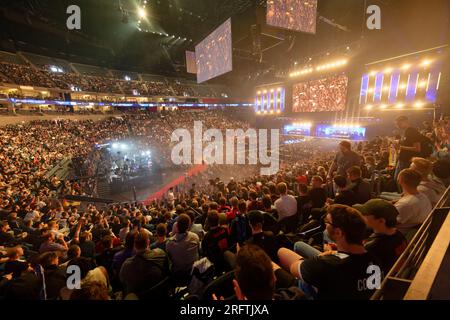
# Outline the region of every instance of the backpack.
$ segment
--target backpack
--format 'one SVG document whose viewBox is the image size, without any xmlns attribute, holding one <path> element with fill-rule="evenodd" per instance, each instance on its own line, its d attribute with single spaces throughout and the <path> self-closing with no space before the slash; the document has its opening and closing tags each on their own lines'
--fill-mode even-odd
<svg viewBox="0 0 450 320">
<path fill-rule="evenodd" d="M 195 297 L 200 298 L 203 294 L 204 290 L 208 284 L 212 282 L 214 278 L 215 269 L 213 264 L 206 257 L 194 262 L 191 273 L 192 277 L 190 282 L 188 286 L 188 291 L 191 298 Z"/>
<path fill-rule="evenodd" d="M 428 158 L 429 157 L 433 154 L 434 150 L 433 142 L 427 137 L 423 135 L 421 135 L 421 142 L 420 140 L 421 148 L 421 152 L 419 153 L 420 157 L 424 158 Z"/>
</svg>

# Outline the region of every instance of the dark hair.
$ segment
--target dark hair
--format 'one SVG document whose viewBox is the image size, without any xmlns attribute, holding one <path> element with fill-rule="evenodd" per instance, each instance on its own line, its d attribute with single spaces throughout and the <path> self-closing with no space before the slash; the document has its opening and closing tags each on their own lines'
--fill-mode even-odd
<svg viewBox="0 0 450 320">
<path fill-rule="evenodd" d="M 89 282 L 81 285 L 81 289 L 73 291 L 70 296 L 70 300 L 108 300 L 110 299 L 109 295 L 108 290 L 104 285 L 99 282 Z"/>
<path fill-rule="evenodd" d="M 360 177 L 362 176 L 362 172 L 360 167 L 358 166 L 353 166 L 351 167 L 346 171 L 348 175 Z"/>
<path fill-rule="evenodd" d="M 361 213 L 357 210 L 348 206 L 335 204 L 328 207 L 327 213 L 331 216 L 332 222 L 333 227 L 341 229 L 345 236 L 346 241 L 351 244 L 361 245 L 363 240 L 365 239 L 366 231 L 366 225 L 363 217 Z"/>
<path fill-rule="evenodd" d="M 247 211 L 247 204 L 245 200 L 241 200 L 239 203 L 238 208 L 240 213 L 246 213 Z"/>
<path fill-rule="evenodd" d="M 304 193 L 308 193 L 308 186 L 305 184 L 300 184 L 299 186 L 299 190 L 300 192 L 306 194 Z"/>
<path fill-rule="evenodd" d="M 111 247 L 113 243 L 113 238 L 109 235 L 107 235 L 103 237 L 101 242 L 102 244 L 104 249 L 108 249 L 111 248 Z"/>
<path fill-rule="evenodd" d="M 148 233 L 142 230 L 138 232 L 137 233 L 134 240 L 134 245 L 137 250 L 143 250 L 147 248 L 149 243 L 149 238 Z"/>
<path fill-rule="evenodd" d="M 162 236 L 166 236 L 167 234 L 167 228 L 166 224 L 162 223 L 159 223 L 156 228 L 156 232 L 157 236 L 162 237 Z"/>
<path fill-rule="evenodd" d="M 74 266 L 78 266 L 81 272 L 81 279 L 84 279 L 90 270 L 93 270 L 95 267 L 95 263 L 91 260 L 87 258 L 83 257 L 79 257 L 74 259 L 73 259 L 68 263 L 67 267 L 74 265 Z M 70 274 L 67 275 L 70 276 Z"/>
<path fill-rule="evenodd" d="M 126 249 L 133 249 L 135 237 L 137 233 L 138 232 L 132 231 L 130 232 L 128 232 L 125 238 L 125 244 L 124 244 Z"/>
<path fill-rule="evenodd" d="M 342 141 L 338 144 L 341 146 L 349 150 L 351 150 L 352 147 L 350 142 L 345 140 L 343 141 Z"/>
<path fill-rule="evenodd" d="M 272 204 L 272 200 L 270 196 L 269 195 L 265 195 L 262 200 L 263 207 L 266 208 L 271 208 Z"/>
<path fill-rule="evenodd" d="M 408 117 L 404 116 L 398 116 L 395 120 L 395 122 L 405 122 L 409 121 Z"/>
<path fill-rule="evenodd" d="M 213 227 L 217 227 L 219 224 L 219 215 L 217 211 L 215 210 L 210 210 L 208 213 L 207 217 L 207 221 L 210 228 Z"/>
<path fill-rule="evenodd" d="M 341 188 L 342 188 L 346 187 L 347 183 L 347 181 L 346 177 L 342 176 L 335 176 L 333 180 L 336 185 Z"/>
<path fill-rule="evenodd" d="M 433 164 L 433 168 L 432 171 L 434 175 L 438 178 L 443 179 L 448 179 L 450 176 L 450 169 L 449 171 L 450 165 L 450 159 L 440 159 Z"/>
<path fill-rule="evenodd" d="M 69 248 L 67 252 L 67 256 L 68 260 L 71 260 L 77 257 L 78 252 L 82 251 L 81 250 L 79 246 L 74 244 L 72 244 Z"/>
<path fill-rule="evenodd" d="M 267 254 L 260 248 L 258 246 L 249 244 L 242 247 L 237 254 L 236 263 L 235 276 L 242 292 L 248 300 L 271 300 L 273 296 L 275 284 L 274 281 L 274 274 L 271 260 Z"/>
<path fill-rule="evenodd" d="M 191 220 L 188 215 L 184 214 L 182 214 L 177 218 L 178 233 L 182 234 L 187 232 L 189 229 L 191 222 Z"/>
<path fill-rule="evenodd" d="M 249 222 L 252 227 L 255 227 L 259 224 L 263 225 L 264 221 L 264 218 L 262 212 L 258 211 L 252 211 L 248 213 Z"/>
<path fill-rule="evenodd" d="M 222 206 L 226 205 L 226 203 L 227 201 L 225 197 L 221 197 L 218 202 L 220 202 L 218 203 Z"/>
<path fill-rule="evenodd" d="M 53 263 L 54 259 L 58 258 L 58 254 L 57 253 L 52 251 L 53 252 L 47 252 L 40 255 L 37 260 L 40 265 L 45 269 L 51 266 L 52 266 L 52 261 Z"/>
</svg>

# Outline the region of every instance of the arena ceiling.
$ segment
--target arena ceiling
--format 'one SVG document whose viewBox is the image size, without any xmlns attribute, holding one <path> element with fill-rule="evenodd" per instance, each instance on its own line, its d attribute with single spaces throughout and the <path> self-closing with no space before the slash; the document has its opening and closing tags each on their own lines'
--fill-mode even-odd
<svg viewBox="0 0 450 320">
<path fill-rule="evenodd" d="M 392 55 L 402 51 L 409 51 L 446 43 L 448 36 L 448 13 L 442 7 L 449 8 L 449 0 L 374 0 L 369 4 L 379 4 L 382 10 L 383 31 L 368 32 L 365 28 L 365 9 L 368 4 L 366 0 L 319 0 L 318 10 L 319 18 L 316 36 L 281 30 L 279 39 L 261 36 L 261 48 L 269 48 L 261 56 L 255 55 L 250 28 L 259 22 L 265 11 L 265 0 L 146 0 L 146 18 L 139 24 L 138 8 L 144 4 L 143 0 L 1 0 L 0 35 L 2 49 L 29 51 L 43 54 L 56 55 L 81 62 L 103 65 L 119 69 L 142 71 L 171 75 L 179 74 L 185 70 L 184 52 L 191 49 L 218 25 L 231 16 L 233 23 L 234 72 L 221 78 L 217 81 L 234 81 L 238 78 L 259 81 L 265 77 L 273 77 L 280 71 L 291 67 L 294 62 L 302 63 L 312 57 L 319 57 L 332 50 L 339 50 L 353 44 L 357 47 L 366 46 L 366 51 L 372 54 L 388 54 L 392 46 Z M 82 11 L 82 29 L 78 32 L 66 30 L 66 8 L 73 4 L 79 5 Z"/>
</svg>

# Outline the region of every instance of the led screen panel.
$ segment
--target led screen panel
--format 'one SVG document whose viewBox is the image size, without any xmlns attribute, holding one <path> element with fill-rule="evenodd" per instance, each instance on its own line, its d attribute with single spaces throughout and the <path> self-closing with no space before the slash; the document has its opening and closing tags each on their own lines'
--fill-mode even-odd
<svg viewBox="0 0 450 320">
<path fill-rule="evenodd" d="M 231 23 L 231 17 L 209 35 L 195 47 L 196 64 L 197 74 L 197 82 L 202 83 L 216 77 L 226 73 L 232 71 L 232 46 Z"/>
<path fill-rule="evenodd" d="M 293 85 L 293 112 L 331 112 L 342 111 L 345 109 L 347 100 L 348 78 L 345 74 L 341 74 L 320 79 L 303 82 Z"/>
<path fill-rule="evenodd" d="M 317 10 L 317 0 L 268 0 L 267 2 L 266 23 L 271 26 L 302 32 L 314 34 L 316 33 Z"/>
</svg>

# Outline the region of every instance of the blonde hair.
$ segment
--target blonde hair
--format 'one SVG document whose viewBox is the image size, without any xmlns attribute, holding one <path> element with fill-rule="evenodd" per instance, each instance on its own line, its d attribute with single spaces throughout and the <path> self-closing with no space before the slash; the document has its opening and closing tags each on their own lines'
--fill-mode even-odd
<svg viewBox="0 0 450 320">
<path fill-rule="evenodd" d="M 433 168 L 433 163 L 427 159 L 416 157 L 415 156 L 412 160 L 411 168 L 416 171 L 421 175 L 423 179 L 428 177 L 431 173 Z"/>
</svg>

